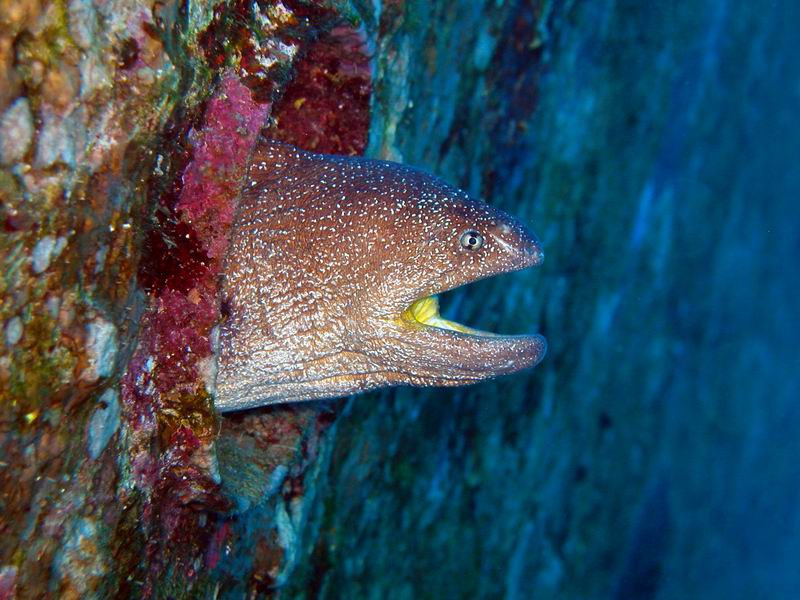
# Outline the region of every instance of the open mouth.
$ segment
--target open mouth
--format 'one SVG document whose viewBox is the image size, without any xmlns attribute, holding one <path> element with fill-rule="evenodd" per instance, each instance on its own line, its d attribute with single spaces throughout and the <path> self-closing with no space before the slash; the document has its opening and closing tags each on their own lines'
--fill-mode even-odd
<svg viewBox="0 0 800 600">
<path fill-rule="evenodd" d="M 545 354 L 547 345 L 543 336 L 536 334 L 502 335 L 470 327 L 442 317 L 440 313 L 438 295 L 432 295 L 414 301 L 402 312 L 400 320 L 405 326 L 404 339 L 411 345 L 404 347 L 415 355 L 415 368 L 418 375 L 430 385 L 460 385 L 518 371 L 538 364 Z"/>
<path fill-rule="evenodd" d="M 496 260 L 463 272 L 449 272 L 425 291 L 433 294 L 411 301 L 413 296 L 406 301 L 410 302 L 399 316 L 392 316 L 400 327 L 396 337 L 402 359 L 407 362 L 413 355 L 413 364 L 404 366 L 404 374 L 413 374 L 417 385 L 461 385 L 515 372 L 534 366 L 540 362 L 546 353 L 547 343 L 543 336 L 535 333 L 505 335 L 477 329 L 443 317 L 440 311 L 439 295 L 489 277 L 539 265 L 542 261 L 543 254 L 534 236 L 519 226 L 510 233 L 498 226 L 488 241 L 496 244 L 497 254 L 486 258 Z M 447 310 L 445 314 L 453 317 L 457 312 Z"/>
<path fill-rule="evenodd" d="M 414 323 L 418 323 L 430 327 L 448 330 L 471 335 L 490 336 L 496 336 L 496 334 L 472 328 L 459 323 L 442 318 L 439 311 L 439 305 L 438 296 L 433 295 L 419 299 L 414 302 L 403 312 L 402 316 L 404 320 Z"/>
</svg>

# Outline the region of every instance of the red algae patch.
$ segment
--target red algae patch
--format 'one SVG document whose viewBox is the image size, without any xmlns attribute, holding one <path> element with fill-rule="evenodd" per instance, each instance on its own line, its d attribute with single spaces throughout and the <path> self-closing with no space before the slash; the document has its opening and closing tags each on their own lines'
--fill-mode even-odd
<svg viewBox="0 0 800 600">
<path fill-rule="evenodd" d="M 192 225 L 206 245 L 206 254 L 216 262 L 222 257 L 227 246 L 227 234 L 232 221 L 239 184 L 258 133 L 270 112 L 271 104 L 254 102 L 250 90 L 229 73 L 222 81 L 218 92 L 208 103 L 202 128 L 199 132 L 190 134 L 194 151 L 192 160 L 183 174 L 183 188 L 176 208 L 184 222 Z"/>
<path fill-rule="evenodd" d="M 274 125 L 269 130 L 269 136 L 315 152 L 350 155 L 362 155 L 367 143 L 370 114 L 369 105 L 371 94 L 371 63 L 363 31 L 346 26 L 338 26 L 311 45 L 307 53 L 297 66 L 297 75 L 273 110 Z"/>
</svg>

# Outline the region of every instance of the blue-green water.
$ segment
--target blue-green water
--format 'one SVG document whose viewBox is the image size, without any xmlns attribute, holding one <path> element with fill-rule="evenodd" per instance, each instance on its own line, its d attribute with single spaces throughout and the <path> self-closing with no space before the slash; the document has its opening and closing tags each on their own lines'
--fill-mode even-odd
<svg viewBox="0 0 800 600">
<path fill-rule="evenodd" d="M 548 260 L 542 270 L 477 284 L 451 299 L 461 321 L 504 332 L 541 330 L 551 342 L 547 359 L 532 372 L 460 391 L 405 390 L 356 399 L 341 420 L 303 544 L 309 560 L 294 575 L 292 594 L 310 586 L 328 598 L 800 598 L 800 403 L 798 260 L 800 256 L 800 43 L 795 31 L 800 11 L 793 2 L 740 3 L 709 0 L 691 3 L 589 2 L 487 5 L 459 2 L 459 9 L 409 7 L 412 17 L 381 47 L 379 76 L 386 86 L 374 116 L 373 153 L 392 151 L 529 220 L 543 239 Z M 415 49 L 423 43 L 436 47 L 422 61 Z M 412 99 L 397 119 L 397 98 Z"/>
</svg>

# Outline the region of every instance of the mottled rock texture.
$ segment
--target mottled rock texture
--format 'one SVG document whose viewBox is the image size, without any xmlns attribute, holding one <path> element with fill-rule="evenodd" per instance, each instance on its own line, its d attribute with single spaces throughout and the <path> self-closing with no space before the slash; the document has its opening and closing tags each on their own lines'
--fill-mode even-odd
<svg viewBox="0 0 800 600">
<path fill-rule="evenodd" d="M 795 598 L 799 596 L 800 494 L 797 338 L 800 333 L 798 280 L 800 171 L 798 7 L 793 3 L 574 1 L 271 0 L 200 3 L 4 1 L 0 13 L 0 598 L 253 598 Z M 478 283 L 443 298 L 443 316 L 502 332 L 542 331 L 551 342 L 547 360 L 532 372 L 463 390 L 397 390 L 346 400 L 272 408 L 220 418 L 212 408 L 214 327 L 225 314 L 216 294 L 237 184 L 259 132 L 312 150 L 390 158 L 423 167 L 530 222 L 543 239 L 547 260 L 542 270 Z"/>
</svg>

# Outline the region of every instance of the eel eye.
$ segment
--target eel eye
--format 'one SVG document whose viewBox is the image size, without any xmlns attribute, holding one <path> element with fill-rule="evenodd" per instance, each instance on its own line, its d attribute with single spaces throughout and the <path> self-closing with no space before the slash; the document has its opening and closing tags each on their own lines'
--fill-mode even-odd
<svg viewBox="0 0 800 600">
<path fill-rule="evenodd" d="M 463 248 L 474 251 L 482 247 L 484 240 L 483 236 L 475 230 L 466 230 L 461 236 L 460 243 Z"/>
</svg>

